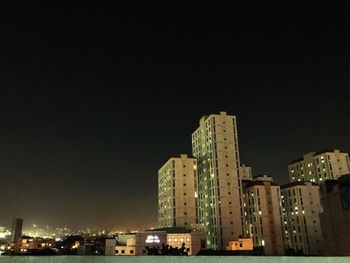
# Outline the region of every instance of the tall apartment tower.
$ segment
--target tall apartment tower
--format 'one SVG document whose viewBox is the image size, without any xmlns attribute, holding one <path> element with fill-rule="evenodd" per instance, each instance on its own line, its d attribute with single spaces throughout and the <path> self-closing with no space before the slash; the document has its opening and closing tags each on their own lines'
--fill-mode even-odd
<svg viewBox="0 0 350 263">
<path fill-rule="evenodd" d="M 11 242 L 16 243 L 18 240 L 22 235 L 23 219 L 19 218 L 17 218 L 13 220 L 11 234 Z"/>
<path fill-rule="evenodd" d="M 321 201 L 323 208 L 323 213 L 320 214 L 321 223 L 323 238 L 325 245 L 325 256 L 350 256 L 350 175 L 345 175 L 335 180 L 326 180 L 325 183 L 321 185 Z"/>
<path fill-rule="evenodd" d="M 322 235 L 320 223 L 320 218 L 319 214 L 322 210 L 320 202 L 319 186 L 315 183 L 303 181 L 300 181 L 281 186 L 281 192 L 285 237 L 285 247 L 301 251 L 305 254 L 310 255 L 323 255 L 324 251 Z"/>
<path fill-rule="evenodd" d="M 280 186 L 274 183 L 272 177 L 267 175 L 261 175 L 254 177 L 252 182 L 245 186 L 244 193 L 245 225 L 249 227 L 246 230 L 246 235 L 251 235 L 254 243 L 254 247 L 264 247 L 265 255 L 284 255 L 284 247 L 282 230 L 282 214 L 281 201 Z"/>
<path fill-rule="evenodd" d="M 288 169 L 289 177 L 290 182 L 301 181 L 309 181 L 313 182 L 320 183 L 328 179 L 336 179 L 342 175 L 350 173 L 350 166 L 349 157 L 348 153 L 342 152 L 338 150 L 326 150 L 324 151 L 307 153 L 303 157 L 292 162 L 288 165 Z"/>
<path fill-rule="evenodd" d="M 198 192 L 197 187 L 197 159 L 188 157 L 186 154 L 181 154 L 180 157 L 174 157 L 169 159 L 158 171 L 158 215 L 159 227 L 175 227 L 196 228 L 198 221 L 198 217 L 197 196 Z"/>
<path fill-rule="evenodd" d="M 204 230 L 208 232 L 208 247 L 214 249 L 223 249 L 228 245 L 230 241 L 238 239 L 243 233 L 243 204 L 241 182 L 239 174 L 240 162 L 238 144 L 236 117 L 227 114 L 221 111 L 219 115 L 214 114 L 207 116 L 201 118 L 197 129 L 192 135 L 192 145 L 193 155 L 197 158 L 198 168 L 199 222 Z"/>
</svg>

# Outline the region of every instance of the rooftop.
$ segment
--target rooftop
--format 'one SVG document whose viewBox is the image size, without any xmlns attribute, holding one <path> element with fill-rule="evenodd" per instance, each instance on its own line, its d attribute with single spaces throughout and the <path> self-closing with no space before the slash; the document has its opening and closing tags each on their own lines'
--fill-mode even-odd
<svg viewBox="0 0 350 263">
<path fill-rule="evenodd" d="M 341 151 L 338 149 L 326 149 L 316 152 L 312 152 L 305 154 L 304 155 L 304 156 L 310 154 L 312 154 L 312 156 L 315 156 L 326 153 L 332 153 L 336 152 L 343 153 L 348 153 L 346 152 Z M 292 165 L 292 164 L 300 162 L 304 160 L 304 157 L 300 157 L 302 158 L 299 158 L 289 163 L 288 165 Z"/>
<path fill-rule="evenodd" d="M 290 187 L 299 186 L 305 186 L 309 184 L 313 185 L 314 186 L 318 186 L 318 184 L 310 181 L 297 181 L 295 182 L 289 183 L 281 186 L 281 189 L 285 189 Z"/>
<path fill-rule="evenodd" d="M 272 186 L 279 186 L 279 184 L 274 183 L 270 181 L 252 181 L 249 183 L 247 183 L 246 188 L 248 188 L 254 186 L 264 186 L 266 184 L 270 184 Z"/>
<path fill-rule="evenodd" d="M 166 232 L 171 234 L 172 233 L 191 233 L 191 230 L 183 227 L 162 227 L 164 228 L 160 228 L 149 230 L 150 231 L 166 231 Z"/>
</svg>

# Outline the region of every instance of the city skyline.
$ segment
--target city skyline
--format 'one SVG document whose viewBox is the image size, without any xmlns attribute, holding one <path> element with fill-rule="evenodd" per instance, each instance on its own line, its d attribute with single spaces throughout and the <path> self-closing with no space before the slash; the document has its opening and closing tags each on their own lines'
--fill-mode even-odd
<svg viewBox="0 0 350 263">
<path fill-rule="evenodd" d="M 237 117 L 241 163 L 252 167 L 253 175 L 270 174 L 276 184 L 288 183 L 288 164 L 306 153 L 328 149 L 339 149 L 345 152 L 350 152 L 349 96 L 349 33 L 342 23 L 348 16 L 340 6 L 327 5 L 293 6 L 282 3 L 278 6 L 266 6 L 256 10 L 242 4 L 234 9 L 211 5 L 165 5 L 154 8 L 140 4 L 136 7 L 109 2 L 91 3 L 55 6 L 51 4 L 18 6 L 14 3 L 5 4 L 0 11 L 0 27 L 3 39 L 0 43 L 0 88 L 0 183 L 1 187 L 0 210 L 0 226 L 9 226 L 14 218 L 24 218 L 24 225 L 34 223 L 53 226 L 68 226 L 75 229 L 90 227 L 102 229 L 151 227 L 157 225 L 157 171 L 170 157 L 192 153 L 191 136 L 202 116 L 224 111 Z"/>
</svg>

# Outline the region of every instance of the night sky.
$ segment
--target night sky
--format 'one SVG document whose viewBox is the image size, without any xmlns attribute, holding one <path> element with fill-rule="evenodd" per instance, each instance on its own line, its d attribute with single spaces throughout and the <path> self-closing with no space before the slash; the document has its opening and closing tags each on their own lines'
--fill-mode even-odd
<svg viewBox="0 0 350 263">
<path fill-rule="evenodd" d="M 272 175 L 278 183 L 287 183 L 287 164 L 307 152 L 333 148 L 350 151 L 350 1 L 321 1 L 306 5 L 302 1 L 281 1 L 277 4 L 267 1 L 227 6 L 215 2 L 181 5 L 175 1 L 163 1 L 159 4 L 112 1 L 88 1 L 63 4 L 59 1 L 43 1 L 1 1 L 0 8 L 0 225 L 9 226 L 13 217 L 23 217 L 27 228 L 32 222 L 44 225 L 117 229 L 155 226 L 157 215 L 157 171 L 169 157 L 183 153 L 191 153 L 191 133 L 197 128 L 199 119 L 204 115 L 224 111 L 237 116 L 240 153 L 242 162 L 252 166 L 254 174 L 265 173 Z"/>
</svg>

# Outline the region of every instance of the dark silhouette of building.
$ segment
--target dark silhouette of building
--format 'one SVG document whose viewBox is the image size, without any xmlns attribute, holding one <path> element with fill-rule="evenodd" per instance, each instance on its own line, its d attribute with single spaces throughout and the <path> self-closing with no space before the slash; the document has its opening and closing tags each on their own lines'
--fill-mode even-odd
<svg viewBox="0 0 350 263">
<path fill-rule="evenodd" d="M 321 192 L 323 211 L 320 215 L 323 237 L 325 244 L 325 256 L 350 256 L 350 184 L 350 175 L 345 175 L 335 180 L 327 180 L 321 187 Z"/>
<path fill-rule="evenodd" d="M 11 236 L 11 242 L 15 243 L 16 242 L 17 242 L 19 238 L 21 238 L 22 235 L 23 219 L 19 218 L 17 218 L 13 220 Z"/>
</svg>

